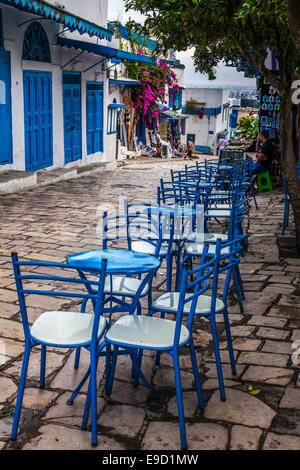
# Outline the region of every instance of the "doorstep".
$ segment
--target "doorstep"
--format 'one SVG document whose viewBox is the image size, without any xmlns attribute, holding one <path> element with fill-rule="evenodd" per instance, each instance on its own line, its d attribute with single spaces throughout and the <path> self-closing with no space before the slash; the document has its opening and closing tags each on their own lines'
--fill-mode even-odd
<svg viewBox="0 0 300 470">
<path fill-rule="evenodd" d="M 5 194 L 17 193 L 22 191 L 52 184 L 62 181 L 69 180 L 100 173 L 114 171 L 118 165 L 117 161 L 111 162 L 103 162 L 69 168 L 58 168 L 51 170 L 44 170 L 36 172 L 17 171 L 15 170 L 0 172 L 0 195 Z"/>
</svg>

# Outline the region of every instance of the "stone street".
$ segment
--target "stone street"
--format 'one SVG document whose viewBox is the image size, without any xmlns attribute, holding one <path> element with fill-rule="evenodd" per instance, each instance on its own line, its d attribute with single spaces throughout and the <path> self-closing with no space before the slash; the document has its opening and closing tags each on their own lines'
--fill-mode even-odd
<svg viewBox="0 0 300 470">
<path fill-rule="evenodd" d="M 275 189 L 273 193 L 257 194 L 258 211 L 251 200 L 244 226 L 248 236 L 247 251 L 241 261 L 241 270 L 246 296 L 244 304 L 245 312 L 241 314 L 236 297 L 230 292 L 230 318 L 237 365 L 237 376 L 232 376 L 227 349 L 225 328 L 221 317 L 218 321 L 227 399 L 224 403 L 220 399 L 211 335 L 208 322 L 198 319 L 195 323 L 194 334 L 206 408 L 199 411 L 193 383 L 192 368 L 185 350 L 181 354 L 183 393 L 189 450 L 300 450 L 300 380 L 296 341 L 300 339 L 300 260 L 287 250 L 279 250 L 284 201 L 283 190 Z M 23 333 L 10 257 L 11 252 L 17 251 L 21 259 L 63 262 L 70 253 L 98 249 L 102 245 L 98 227 L 103 210 L 117 209 L 125 195 L 129 201 L 156 202 L 156 189 L 161 177 L 169 178 L 170 169 L 183 169 L 185 162 L 178 160 L 141 160 L 128 161 L 114 172 L 67 181 L 34 189 L 23 193 L 1 196 L 0 261 L 0 449 L 44 450 L 92 450 L 89 431 L 83 431 L 80 426 L 86 391 L 85 387 L 72 406 L 67 406 L 66 401 L 86 370 L 89 356 L 82 353 L 79 369 L 74 369 L 74 351 L 50 348 L 47 357 L 46 384 L 44 389 L 39 389 L 39 349 L 32 351 L 17 442 L 10 442 L 10 435 L 23 351 Z M 99 439 L 98 450 L 180 450 L 180 442 L 173 369 L 169 355 L 162 356 L 160 366 L 155 365 L 153 354 L 146 353 L 143 362 L 144 374 L 151 380 L 160 396 L 155 401 L 141 383 L 137 389 L 132 386 L 131 369 L 128 357 L 124 356 L 119 360 L 112 395 L 107 397 L 104 391 L 104 362 L 99 360 Z M 51 299 L 47 301 L 32 295 L 28 302 L 31 324 L 44 309 L 71 309 L 71 302 Z M 164 264 L 154 282 L 154 299 L 165 291 L 165 269 Z M 291 226 L 285 237 L 291 236 Z"/>
</svg>

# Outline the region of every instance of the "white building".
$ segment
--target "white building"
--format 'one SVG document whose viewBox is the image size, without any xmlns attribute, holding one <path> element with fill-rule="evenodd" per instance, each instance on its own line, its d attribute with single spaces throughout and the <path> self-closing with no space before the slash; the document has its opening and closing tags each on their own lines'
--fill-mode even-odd
<svg viewBox="0 0 300 470">
<path fill-rule="evenodd" d="M 21 170 L 33 173 L 43 169 L 68 168 L 103 162 L 112 162 L 120 158 L 120 138 L 124 137 L 124 126 L 120 124 L 125 114 L 126 99 L 130 94 L 130 88 L 138 83 L 126 78 L 126 71 L 122 62 L 126 60 L 142 62 L 149 62 L 151 58 L 138 56 L 130 51 L 120 50 L 120 39 L 114 33 L 112 26 L 107 24 L 107 12 L 108 0 L 61 0 L 63 4 L 41 0 L 0 0 L 0 172 L 8 170 Z"/>
<path fill-rule="evenodd" d="M 186 123 L 186 141 L 192 136 L 195 146 L 195 150 L 199 152 L 210 153 L 216 154 L 218 138 L 221 133 L 230 138 L 237 126 L 238 110 L 240 106 L 239 100 L 234 100 L 229 98 L 230 89 L 204 88 L 188 88 L 183 91 L 183 105 L 182 112 L 190 117 Z"/>
</svg>

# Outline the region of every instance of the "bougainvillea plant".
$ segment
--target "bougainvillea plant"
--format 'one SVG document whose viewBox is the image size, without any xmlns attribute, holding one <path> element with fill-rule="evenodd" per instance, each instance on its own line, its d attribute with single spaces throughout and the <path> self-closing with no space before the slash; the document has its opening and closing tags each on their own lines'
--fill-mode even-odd
<svg viewBox="0 0 300 470">
<path fill-rule="evenodd" d="M 125 63 L 128 73 L 128 77 L 136 80 L 140 83 L 133 88 L 131 93 L 132 105 L 135 112 L 133 124 L 133 130 L 138 122 L 142 118 L 148 124 L 155 118 L 157 123 L 161 111 L 168 110 L 169 97 L 174 104 L 174 96 L 180 87 L 175 73 L 165 59 L 154 58 L 152 54 L 153 63 L 133 62 L 126 61 Z M 132 34 L 129 41 L 131 52 L 141 55 L 149 56 L 149 50 L 139 41 Z"/>
</svg>

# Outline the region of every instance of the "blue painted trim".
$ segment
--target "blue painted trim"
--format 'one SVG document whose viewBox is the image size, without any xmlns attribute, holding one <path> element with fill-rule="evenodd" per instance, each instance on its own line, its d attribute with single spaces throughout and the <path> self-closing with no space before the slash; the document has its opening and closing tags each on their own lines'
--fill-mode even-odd
<svg viewBox="0 0 300 470">
<path fill-rule="evenodd" d="M 35 171 L 49 167 L 53 165 L 53 130 L 52 73 L 48 72 L 29 70 L 23 70 L 23 77 L 24 100 L 25 140 L 25 167 L 26 171 Z M 42 79 L 49 83 L 49 90 L 45 85 L 41 86 Z M 47 91 L 49 93 L 46 97 L 42 95 Z M 44 102 L 45 109 L 41 109 Z M 49 109 L 45 106 L 49 103 Z M 33 97 L 35 94 L 35 100 Z"/>
<path fill-rule="evenodd" d="M 59 37 L 58 36 L 57 42 L 59 46 L 83 50 L 94 54 L 112 59 L 126 60 L 135 62 L 148 63 L 156 66 L 156 61 L 149 57 L 136 54 L 110 47 L 104 46 L 98 44 L 81 41 Z"/>
<path fill-rule="evenodd" d="M 204 116 L 212 116 L 221 114 L 222 110 L 221 106 L 217 108 L 204 108 Z M 189 111 L 184 107 L 182 109 L 182 113 L 185 114 L 200 114 L 200 113 L 203 108 L 201 107 L 197 107 L 193 113 L 192 113 Z"/>
<path fill-rule="evenodd" d="M 90 155 L 99 152 L 103 152 L 103 107 L 103 83 L 97 82 L 87 82 L 86 101 L 87 143 L 87 154 Z"/>
<path fill-rule="evenodd" d="M 139 83 L 136 79 L 136 81 L 130 80 L 132 81 L 120 80 L 109 79 L 109 84 L 121 85 L 125 86 L 135 86 L 139 85 Z"/>
<path fill-rule="evenodd" d="M 39 0 L 0 0 L 0 3 L 37 15 L 64 25 L 66 27 L 73 31 L 77 30 L 81 35 L 87 33 L 90 37 L 95 36 L 101 39 L 106 39 L 112 41 L 113 33 L 107 29 L 94 23 L 90 22 L 75 15 L 69 12 L 49 4 L 47 2 Z"/>
<path fill-rule="evenodd" d="M 63 71 L 63 85 L 62 89 L 63 93 L 63 103 L 64 125 L 64 145 L 65 159 L 65 163 L 71 163 L 69 162 L 80 160 L 82 157 L 82 122 L 81 124 L 82 116 L 82 112 L 81 99 L 82 101 L 81 92 L 81 72 Z M 67 126 L 73 126 L 75 121 L 68 123 L 68 119 L 75 119 L 75 114 L 70 108 L 69 117 L 68 118 L 67 110 L 68 108 L 67 103 L 67 99 L 65 95 L 65 91 L 74 89 L 79 89 L 80 112 L 80 116 L 78 122 L 79 126 L 78 130 L 80 143 L 79 146 L 79 151 L 74 156 L 73 148 L 74 150 L 73 139 L 71 143 L 71 147 L 67 147 L 68 135 L 68 131 Z M 76 78 L 72 84 L 70 78 L 72 74 Z M 64 77 L 69 76 L 69 82 L 67 79 L 67 83 L 64 83 Z M 69 148 L 71 152 L 71 158 L 67 153 Z"/>
<path fill-rule="evenodd" d="M 12 116 L 11 93 L 11 75 L 10 56 L 10 52 L 0 50 L 0 81 L 4 83 L 4 85 L 1 82 L 2 87 L 4 86 L 3 94 L 2 98 L 5 97 L 5 103 L 0 103 L 0 120 L 1 124 L 0 129 L 0 165 L 9 164 L 13 162 L 13 155 L 12 132 Z"/>
<path fill-rule="evenodd" d="M 196 151 L 200 151 L 209 152 L 211 151 L 211 147 L 207 146 L 197 146 L 196 144 L 195 149 Z"/>
</svg>

